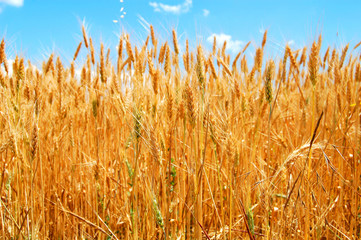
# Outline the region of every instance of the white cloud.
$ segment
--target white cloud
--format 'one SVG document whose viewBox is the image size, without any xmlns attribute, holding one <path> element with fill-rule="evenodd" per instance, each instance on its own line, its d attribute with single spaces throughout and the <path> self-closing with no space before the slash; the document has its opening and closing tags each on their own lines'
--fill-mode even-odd
<svg viewBox="0 0 361 240">
<path fill-rule="evenodd" d="M 203 16 L 206 17 L 209 15 L 210 11 L 207 9 L 203 9 Z"/>
<path fill-rule="evenodd" d="M 293 40 L 291 40 L 286 43 L 290 46 L 295 44 L 295 41 Z"/>
<path fill-rule="evenodd" d="M 227 41 L 226 50 L 229 50 L 233 52 L 234 53 L 238 53 L 241 49 L 241 48 L 244 43 L 243 41 L 237 40 L 233 40 L 231 35 L 227 35 L 227 34 L 222 33 L 220 34 L 214 34 L 210 35 L 207 39 L 207 43 L 208 42 L 212 44 L 214 40 L 214 37 L 216 37 L 216 42 L 218 47 L 222 47 L 225 41 Z"/>
<path fill-rule="evenodd" d="M 149 5 L 154 8 L 154 11 L 159 12 L 160 12 L 160 9 L 158 5 L 160 5 L 158 3 L 154 2 L 150 2 Z"/>
<path fill-rule="evenodd" d="M 187 13 L 190 9 L 192 6 L 192 0 L 185 0 L 182 4 L 174 5 L 169 5 L 157 2 L 149 2 L 149 5 L 153 8 L 155 12 L 165 12 L 175 14 Z"/>
<path fill-rule="evenodd" d="M 0 0 L 0 2 L 2 2 L 6 4 L 14 6 L 19 7 L 23 6 L 24 2 L 24 0 Z"/>
<path fill-rule="evenodd" d="M 6 61 L 7 63 L 9 73 L 8 71 L 8 73 L 11 77 L 13 73 L 12 65 L 13 67 L 14 59 L 7 59 Z M 1 71 L 4 73 L 5 73 L 5 69 L 3 65 L 3 63 L 0 67 Z"/>
</svg>

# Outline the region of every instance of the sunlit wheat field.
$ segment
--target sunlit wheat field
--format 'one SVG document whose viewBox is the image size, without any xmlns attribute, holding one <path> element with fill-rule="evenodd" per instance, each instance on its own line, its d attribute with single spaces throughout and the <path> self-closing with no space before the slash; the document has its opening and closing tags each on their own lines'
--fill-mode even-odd
<svg viewBox="0 0 361 240">
<path fill-rule="evenodd" d="M 93 36 L 83 24 L 78 30 L 81 40 L 72 46 L 70 61 L 64 59 L 58 51 L 52 51 L 37 65 L 22 53 L 9 50 L 13 40 L 3 37 L 0 47 L 0 239 L 260 239 L 359 239 L 361 234 L 361 163 L 361 116 L 361 42 L 339 46 L 324 44 L 322 34 L 316 35 L 310 43 L 298 48 L 286 43 L 280 46 L 281 52 L 277 57 L 267 53 L 272 45 L 265 30 L 260 38 L 247 41 L 235 52 L 227 52 L 227 40 L 220 42 L 214 34 L 210 45 L 180 37 L 176 29 L 169 28 L 170 38 L 159 37 L 158 29 L 150 25 L 145 39 L 134 41 L 130 33 L 123 31 L 117 36 L 117 48 L 110 48 L 104 42 L 93 40 Z M 14 59 L 9 59 L 8 54 L 14 54 Z"/>
</svg>

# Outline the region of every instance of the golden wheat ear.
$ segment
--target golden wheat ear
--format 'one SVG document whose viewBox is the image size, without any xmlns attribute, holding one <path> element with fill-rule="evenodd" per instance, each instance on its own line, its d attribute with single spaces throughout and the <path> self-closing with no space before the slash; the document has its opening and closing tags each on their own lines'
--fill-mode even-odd
<svg viewBox="0 0 361 240">
<path fill-rule="evenodd" d="M 5 42 L 3 38 L 0 44 L 0 65 L 4 62 L 6 61 L 5 48 Z"/>
</svg>

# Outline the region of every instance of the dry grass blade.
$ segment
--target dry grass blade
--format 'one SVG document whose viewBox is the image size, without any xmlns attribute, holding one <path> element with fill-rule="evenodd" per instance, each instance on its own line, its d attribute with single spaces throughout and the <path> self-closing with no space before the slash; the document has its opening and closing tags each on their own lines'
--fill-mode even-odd
<svg viewBox="0 0 361 240">
<path fill-rule="evenodd" d="M 315 129 L 314 129 L 312 137 L 310 142 L 309 149 L 306 160 L 303 168 L 299 173 L 292 187 L 284 205 L 284 212 L 286 208 L 297 183 L 300 180 L 298 179 L 302 179 L 308 160 L 310 156 L 310 151 L 311 153 L 312 146 L 316 137 L 318 127 L 319 127 L 321 120 L 323 116 L 324 113 L 323 110 L 317 122 Z"/>
<path fill-rule="evenodd" d="M 88 220 L 72 212 L 59 207 L 59 211 L 60 210 L 65 213 L 70 215 L 82 221 L 83 222 L 84 222 L 92 227 L 93 227 L 105 234 L 108 235 L 108 234 L 104 229 L 100 227 Z"/>
<path fill-rule="evenodd" d="M 248 222 L 248 217 L 245 210 L 243 203 L 240 198 L 239 200 L 238 198 L 239 203 L 240 203 L 243 216 L 245 225 L 247 230 L 247 233 L 250 239 L 255 240 L 255 238 L 251 232 Z"/>
</svg>

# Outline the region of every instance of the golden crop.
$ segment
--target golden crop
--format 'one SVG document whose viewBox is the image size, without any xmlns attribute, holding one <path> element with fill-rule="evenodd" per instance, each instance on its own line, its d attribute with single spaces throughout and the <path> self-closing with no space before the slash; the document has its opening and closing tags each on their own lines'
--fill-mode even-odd
<svg viewBox="0 0 361 240">
<path fill-rule="evenodd" d="M 84 39 L 77 47 L 69 68 L 53 53 L 40 69 L 18 56 L 11 67 L 5 55 L 5 40 L 0 45 L 0 189 L 0 234 L 3 239 L 153 239 L 334 239 L 360 239 L 361 214 L 360 113 L 360 84 L 361 80 L 359 44 L 350 52 L 348 44 L 341 53 L 329 47 L 321 57 L 321 37 L 310 46 L 296 50 L 287 46 L 281 59 L 264 59 L 264 51 L 267 46 L 265 33 L 261 46 L 256 48 L 254 62 L 244 56 L 249 44 L 233 59 L 225 52 L 227 42 L 219 50 L 215 38 L 212 53 L 200 45 L 192 52 L 187 41 L 185 51 L 180 48 L 175 30 L 173 34 L 173 44 L 159 43 L 151 26 L 151 34 L 142 46 L 134 46 L 128 36 L 121 37 L 115 67 L 110 59 L 110 51 L 101 44 L 99 53 L 95 52 L 92 40 L 83 28 Z M 85 63 L 77 61 L 78 53 L 87 55 Z M 82 72 L 78 75 L 74 73 L 77 65 Z"/>
</svg>

